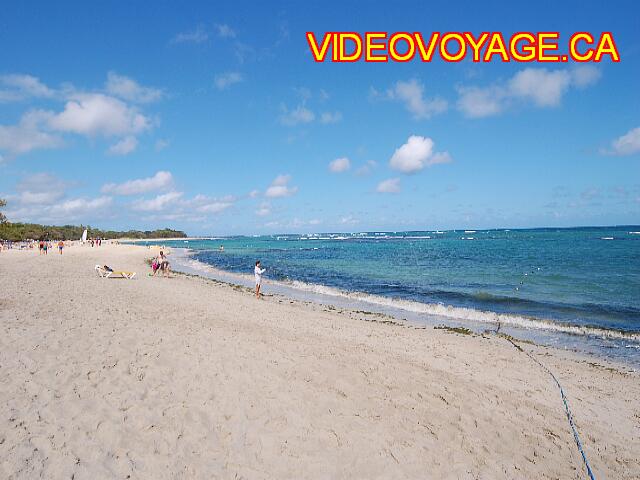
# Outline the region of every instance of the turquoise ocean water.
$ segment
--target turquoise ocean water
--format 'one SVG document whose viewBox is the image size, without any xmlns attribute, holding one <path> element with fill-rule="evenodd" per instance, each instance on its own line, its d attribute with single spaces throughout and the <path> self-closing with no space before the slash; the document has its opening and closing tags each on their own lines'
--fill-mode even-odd
<svg viewBox="0 0 640 480">
<path fill-rule="evenodd" d="M 164 242 L 165 246 L 189 248 L 191 265 L 210 266 L 226 272 L 252 275 L 255 260 L 259 258 L 266 269 L 266 290 L 270 282 L 310 294 L 321 295 L 348 303 L 352 300 L 378 306 L 415 321 L 428 318 L 430 323 L 451 322 L 474 329 L 497 328 L 498 323 L 511 331 L 534 332 L 537 337 L 548 337 L 549 342 L 575 346 L 585 343 L 618 356 L 637 358 L 640 354 L 640 226 L 556 229 L 378 232 L 227 237 L 214 239 Z"/>
</svg>

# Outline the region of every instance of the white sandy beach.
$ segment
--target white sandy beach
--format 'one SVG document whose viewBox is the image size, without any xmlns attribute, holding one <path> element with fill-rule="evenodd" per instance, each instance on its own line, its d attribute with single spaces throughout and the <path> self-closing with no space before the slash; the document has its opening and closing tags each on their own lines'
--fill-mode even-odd
<svg viewBox="0 0 640 480">
<path fill-rule="evenodd" d="M 260 302 L 243 289 L 195 277 L 151 278 L 144 259 L 152 254 L 145 247 L 106 245 L 99 248 L 72 246 L 63 255 L 13 251 L 0 251 L 0 478 L 15 479 L 306 479 L 587 479 L 555 382 L 537 365 L 503 338 L 462 335 L 443 330 L 385 323 L 385 317 L 338 310 L 269 296 Z M 640 479 L 640 374 L 626 367 L 567 352 L 522 343 L 521 347 L 549 366 L 564 386 L 588 458 L 598 479 Z M 95 263 L 139 272 L 134 280 L 97 278 L 93 270 Z"/>
</svg>

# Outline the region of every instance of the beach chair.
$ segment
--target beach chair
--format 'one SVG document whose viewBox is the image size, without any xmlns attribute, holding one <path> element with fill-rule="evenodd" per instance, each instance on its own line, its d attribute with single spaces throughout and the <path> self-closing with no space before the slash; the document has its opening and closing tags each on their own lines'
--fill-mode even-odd
<svg viewBox="0 0 640 480">
<path fill-rule="evenodd" d="M 95 270 L 100 277 L 105 278 L 125 278 L 129 280 L 133 279 L 136 275 L 136 272 L 122 271 L 111 270 L 105 266 L 96 265 Z"/>
</svg>

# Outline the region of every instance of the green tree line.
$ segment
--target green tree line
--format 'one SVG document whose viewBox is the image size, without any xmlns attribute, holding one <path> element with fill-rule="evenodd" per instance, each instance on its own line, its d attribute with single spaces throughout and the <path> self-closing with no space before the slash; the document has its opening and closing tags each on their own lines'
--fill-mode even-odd
<svg viewBox="0 0 640 480">
<path fill-rule="evenodd" d="M 27 240 L 60 240 L 76 240 L 80 239 L 85 228 L 88 230 L 88 238 L 103 238 L 107 239 L 128 238 L 140 239 L 151 238 L 182 238 L 186 237 L 185 232 L 166 228 L 162 229 L 141 231 L 137 230 L 122 231 L 106 230 L 81 225 L 77 226 L 72 225 L 54 226 L 26 223 L 16 223 L 8 222 L 5 216 L 0 211 L 0 240 L 20 241 Z M 0 199 L 0 208 L 4 207 L 7 203 L 2 199 Z"/>
<path fill-rule="evenodd" d="M 35 240 L 79 240 L 85 228 L 88 230 L 88 238 L 100 238 L 107 239 L 130 238 L 138 239 L 153 238 L 186 238 L 185 232 L 166 228 L 164 229 L 143 231 L 135 230 L 123 231 L 103 230 L 87 226 L 75 226 L 71 225 L 59 226 L 54 226 L 25 223 L 15 223 L 5 222 L 0 225 L 0 239 L 5 240 L 18 241 L 34 239 Z"/>
</svg>

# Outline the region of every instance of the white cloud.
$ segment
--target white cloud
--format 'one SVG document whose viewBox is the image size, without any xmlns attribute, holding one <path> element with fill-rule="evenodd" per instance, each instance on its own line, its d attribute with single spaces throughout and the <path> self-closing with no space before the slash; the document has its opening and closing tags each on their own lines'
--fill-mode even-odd
<svg viewBox="0 0 640 480">
<path fill-rule="evenodd" d="M 161 151 L 168 147 L 170 143 L 168 140 L 164 139 L 158 139 L 155 143 L 155 147 L 154 147 L 156 151 L 157 152 Z"/>
<path fill-rule="evenodd" d="M 55 96 L 55 91 L 51 89 L 44 84 L 37 78 L 31 75 L 19 74 L 9 74 L 5 75 L 0 75 L 0 102 L 7 101 L 17 101 L 29 98 L 51 98 Z"/>
<path fill-rule="evenodd" d="M 347 215 L 345 216 L 340 218 L 339 223 L 345 225 L 353 225 L 359 223 L 359 220 L 352 215 Z"/>
<path fill-rule="evenodd" d="M 259 196 L 260 195 L 260 191 L 256 189 L 255 189 L 250 192 L 249 191 L 248 197 L 251 198 L 255 198 Z"/>
<path fill-rule="evenodd" d="M 227 72 L 220 74 L 216 75 L 214 81 L 215 86 L 220 90 L 223 90 L 232 85 L 243 81 L 243 77 L 240 73 L 236 72 Z"/>
<path fill-rule="evenodd" d="M 118 142 L 110 146 L 107 152 L 112 155 L 126 155 L 134 151 L 137 147 L 138 141 L 135 137 L 131 136 L 127 136 Z"/>
<path fill-rule="evenodd" d="M 40 191 L 52 188 L 59 189 L 64 189 L 67 183 L 49 173 L 35 173 L 37 174 L 32 174 L 25 177 L 16 185 L 16 190 L 21 191 L 29 190 L 34 191 Z"/>
<path fill-rule="evenodd" d="M 42 130 L 41 123 L 49 116 L 41 112 L 35 111 L 25 113 L 22 117 L 19 124 L 6 126 L 0 125 L 0 151 L 4 151 L 14 155 L 24 154 L 37 149 L 48 149 L 61 147 L 63 143 L 63 139 L 54 134 Z"/>
<path fill-rule="evenodd" d="M 199 194 L 191 199 L 178 199 L 174 206 L 174 215 L 181 215 L 185 217 L 193 217 L 194 212 L 207 215 L 217 215 L 225 211 L 233 206 L 237 200 L 236 197 L 228 195 L 223 197 L 213 198 L 206 195 Z"/>
<path fill-rule="evenodd" d="M 233 46 L 234 53 L 239 63 L 242 64 L 250 58 L 254 58 L 256 56 L 256 52 L 254 48 L 242 42 L 236 41 Z"/>
<path fill-rule="evenodd" d="M 373 169 L 377 167 L 377 162 L 373 161 L 374 160 L 370 160 L 356 170 L 355 173 L 358 176 L 364 176 L 369 175 L 372 171 Z"/>
<path fill-rule="evenodd" d="M 286 185 L 291 179 L 291 175 L 286 175 L 280 174 L 273 180 L 272 185 Z"/>
<path fill-rule="evenodd" d="M 136 195 L 153 191 L 160 190 L 173 186 L 173 177 L 171 173 L 167 171 L 158 171 L 154 176 L 146 178 L 131 180 L 120 184 L 110 183 L 103 186 L 101 190 L 102 193 L 107 193 L 126 196 L 131 195 Z"/>
<path fill-rule="evenodd" d="M 442 113 L 447 110 L 448 105 L 446 101 L 440 97 L 436 97 L 429 99 L 424 99 L 424 88 L 422 84 L 415 79 L 407 81 L 398 81 L 392 88 L 387 91 L 388 98 L 392 99 L 396 99 L 403 102 L 407 110 L 412 113 L 415 119 L 426 119 L 430 118 L 434 115 Z"/>
<path fill-rule="evenodd" d="M 56 191 L 48 191 L 40 192 L 24 191 L 19 195 L 18 200 L 22 205 L 45 205 L 57 201 L 63 197 L 63 193 Z"/>
<path fill-rule="evenodd" d="M 29 199 L 34 201 L 38 200 L 38 203 L 23 203 L 17 202 L 16 206 L 9 205 L 11 208 L 7 210 L 7 216 L 14 221 L 35 222 L 45 223 L 52 222 L 72 222 L 82 219 L 94 221 L 98 218 L 108 213 L 113 201 L 112 197 L 84 198 L 74 198 L 55 203 L 48 203 L 46 198 L 43 196 L 37 199 L 37 195 Z"/>
<path fill-rule="evenodd" d="M 23 178 L 16 186 L 17 195 L 15 200 L 22 205 L 31 205 L 35 204 L 44 205 L 52 204 L 65 196 L 65 192 L 68 184 L 57 177 L 48 173 L 36 173 Z"/>
<path fill-rule="evenodd" d="M 439 164 L 451 163 L 453 160 L 449 153 L 447 152 L 437 152 L 431 157 L 427 163 L 427 166 L 430 166 L 434 165 Z"/>
<path fill-rule="evenodd" d="M 256 215 L 261 216 L 266 216 L 270 214 L 271 212 L 271 205 L 267 202 L 263 202 L 256 211 Z"/>
<path fill-rule="evenodd" d="M 171 43 L 177 44 L 184 43 L 192 43 L 199 44 L 207 41 L 209 37 L 208 32 L 201 26 L 199 26 L 194 30 L 177 34 L 172 40 Z"/>
<path fill-rule="evenodd" d="M 591 200 L 595 198 L 597 198 L 601 195 L 601 191 L 599 188 L 593 187 L 589 187 L 581 192 L 580 195 L 583 200 Z"/>
<path fill-rule="evenodd" d="M 94 221 L 101 216 L 109 214 L 113 199 L 109 196 L 102 196 L 95 198 L 75 198 L 65 199 L 67 189 L 71 184 L 49 173 L 36 173 L 25 177 L 15 186 L 16 194 L 6 196 L 9 203 L 7 212 L 13 221 L 23 221 L 68 223 L 81 219 L 86 219 Z"/>
<path fill-rule="evenodd" d="M 379 193 L 396 193 L 400 192 L 400 178 L 392 178 L 382 181 L 377 185 L 376 190 Z"/>
<path fill-rule="evenodd" d="M 153 127 L 151 119 L 139 113 L 137 109 L 130 107 L 119 99 L 101 94 L 79 94 L 66 103 L 64 111 L 51 116 L 48 123 L 52 129 L 64 132 L 69 132 L 92 136 L 96 135 L 115 136 L 130 135 L 140 133 Z"/>
<path fill-rule="evenodd" d="M 396 149 L 389 162 L 391 167 L 396 170 L 409 174 L 422 170 L 424 168 L 435 164 L 452 162 L 452 160 L 447 152 L 437 153 L 434 154 L 434 143 L 431 138 L 414 135 L 412 135 L 405 144 Z"/>
<path fill-rule="evenodd" d="M 104 196 L 93 199 L 78 198 L 67 200 L 56 206 L 58 210 L 65 215 L 74 216 L 87 213 L 106 208 L 112 204 L 112 198 L 107 196 Z"/>
<path fill-rule="evenodd" d="M 133 203 L 131 207 L 135 210 L 144 211 L 160 211 L 174 203 L 182 197 L 184 193 L 173 191 L 167 193 L 158 195 L 152 199 L 146 200 L 139 200 Z"/>
<path fill-rule="evenodd" d="M 306 87 L 302 86 L 303 87 L 294 87 L 293 90 L 297 97 L 298 96 L 302 101 L 302 102 L 306 102 L 311 99 L 312 99 L 313 95 L 310 88 Z"/>
<path fill-rule="evenodd" d="M 206 203 L 196 208 L 197 212 L 216 214 L 220 213 L 229 208 L 234 204 L 230 201 L 214 201 L 212 202 Z"/>
<path fill-rule="evenodd" d="M 148 103 L 156 101 L 162 98 L 163 94 L 163 90 L 155 88 L 142 86 L 132 79 L 118 74 L 114 72 L 109 71 L 105 88 L 108 93 L 116 97 L 129 101 L 137 103 Z"/>
<path fill-rule="evenodd" d="M 236 33 L 229 25 L 225 24 L 216 24 L 216 28 L 218 36 L 222 38 L 234 38 L 236 37 Z"/>
<path fill-rule="evenodd" d="M 236 203 L 236 198 L 232 196 L 227 196 L 219 198 L 213 198 L 206 195 L 199 194 L 192 198 L 188 199 L 183 198 L 183 192 L 172 191 L 147 200 L 139 200 L 131 204 L 131 208 L 138 211 L 155 212 L 148 218 L 154 220 L 166 220 L 173 221 L 178 220 L 192 222 L 202 222 L 206 220 L 209 215 L 217 215 L 232 207 Z"/>
<path fill-rule="evenodd" d="M 341 121 L 342 119 L 342 113 L 338 111 L 334 112 L 325 112 L 321 114 L 320 118 L 320 122 L 323 124 L 328 124 L 337 123 Z"/>
<path fill-rule="evenodd" d="M 602 153 L 621 156 L 634 154 L 640 152 L 640 127 L 632 129 L 625 134 L 612 141 L 611 149 L 602 151 Z"/>
<path fill-rule="evenodd" d="M 597 68 L 593 66 L 589 65 L 580 65 L 571 70 L 572 82 L 576 87 L 580 88 L 584 88 L 592 85 L 596 83 L 601 77 L 601 71 Z"/>
<path fill-rule="evenodd" d="M 295 108 L 291 109 L 284 103 L 280 104 L 280 111 L 279 120 L 281 124 L 288 126 L 293 126 L 310 123 L 316 120 L 323 124 L 331 124 L 341 122 L 343 117 L 341 111 L 327 111 L 317 114 L 310 108 L 307 105 L 312 99 L 317 98 L 319 102 L 325 102 L 329 95 L 322 89 L 317 96 L 313 94 L 312 90 L 307 87 L 302 86 L 293 88 L 295 96 L 299 98 L 299 103 Z"/>
<path fill-rule="evenodd" d="M 571 87 L 580 88 L 585 88 L 597 82 L 601 75 L 599 70 L 592 66 L 581 66 L 568 70 L 554 70 L 527 68 L 518 72 L 506 82 L 501 82 L 485 87 L 475 87 L 459 86 L 457 108 L 469 118 L 477 118 L 495 115 L 502 112 L 517 102 L 529 102 L 538 107 L 554 107 L 560 104 L 563 96 Z"/>
<path fill-rule="evenodd" d="M 535 105 L 543 107 L 548 106 L 555 106 L 559 104 L 563 94 L 568 88 L 571 82 L 571 76 L 568 71 L 564 70 L 549 71 L 545 69 L 538 69 L 528 68 L 515 74 L 508 83 L 508 90 L 512 96 L 531 100 Z"/>
<path fill-rule="evenodd" d="M 334 173 L 339 173 L 344 172 L 350 169 L 351 165 L 350 160 L 346 157 L 342 157 L 334 160 L 329 163 L 329 170 Z"/>
<path fill-rule="evenodd" d="M 298 191 L 298 187 L 289 187 L 288 185 L 291 179 L 291 175 L 278 175 L 273 181 L 266 191 L 265 196 L 269 198 L 277 198 L 286 197 L 290 196 L 294 194 Z"/>
<path fill-rule="evenodd" d="M 194 209 L 201 213 L 218 214 L 233 206 L 237 200 L 236 197 L 229 195 L 223 197 L 215 198 L 209 197 L 205 195 L 199 194 L 192 199 L 183 201 L 181 203 L 184 208 L 188 210 Z"/>
<path fill-rule="evenodd" d="M 504 107 L 503 104 L 504 94 L 502 90 L 496 87 L 478 88 L 480 87 L 463 87 L 461 86 L 457 88 L 459 97 L 457 104 L 458 109 L 464 113 L 466 117 L 475 118 L 486 117 L 500 113 Z"/>
<path fill-rule="evenodd" d="M 142 86 L 133 80 L 109 71 L 104 91 L 110 94 L 96 92 L 88 93 L 79 91 L 70 84 L 66 84 L 62 89 L 55 91 L 46 86 L 36 78 L 28 75 L 8 75 L 0 76 L 0 101 L 9 95 L 3 88 L 11 88 L 10 96 L 14 99 L 23 98 L 50 98 L 66 102 L 62 111 L 42 110 L 32 110 L 24 113 L 17 125 L 0 125 L 0 152 L 6 152 L 13 156 L 27 153 L 33 150 L 56 148 L 62 146 L 65 133 L 69 133 L 89 136 L 118 137 L 120 141 L 111 146 L 108 153 L 121 155 L 132 152 L 137 146 L 136 135 L 154 127 L 155 120 L 145 115 L 123 100 L 141 103 L 150 102 L 158 99 L 164 94 L 161 90 Z"/>
<path fill-rule="evenodd" d="M 280 116 L 280 122 L 287 126 L 295 126 L 299 124 L 303 124 L 312 122 L 315 118 L 315 114 L 310 110 L 303 105 L 298 105 L 295 109 L 290 111 L 284 104 L 281 107 L 282 114 Z"/>
<path fill-rule="evenodd" d="M 384 97 L 383 93 L 374 87 L 370 85 L 368 96 L 369 100 L 378 100 L 384 98 Z"/>
</svg>

